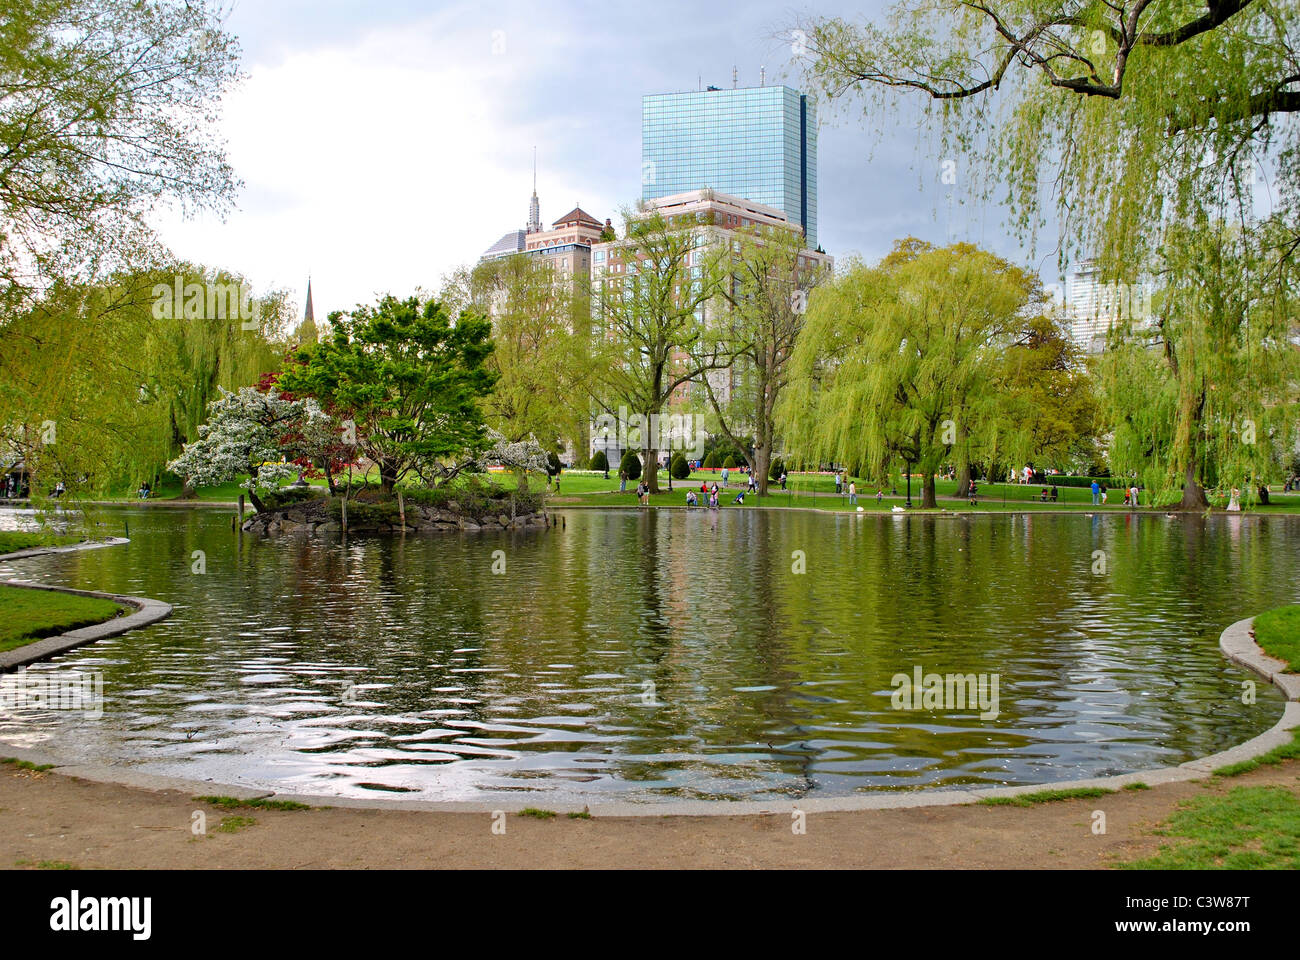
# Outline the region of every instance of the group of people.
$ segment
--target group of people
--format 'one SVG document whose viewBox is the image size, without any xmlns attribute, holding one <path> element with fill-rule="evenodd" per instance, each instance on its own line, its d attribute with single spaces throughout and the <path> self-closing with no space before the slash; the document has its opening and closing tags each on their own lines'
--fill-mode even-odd
<svg viewBox="0 0 1300 960">
<path fill-rule="evenodd" d="M 1090 486 L 1092 497 L 1092 505 L 1106 504 L 1110 492 L 1105 485 L 1094 479 Z M 1139 507 L 1139 488 L 1135 483 L 1124 489 L 1124 497 L 1123 506 Z"/>
<path fill-rule="evenodd" d="M 720 505 L 720 497 L 721 489 L 716 481 L 711 485 L 704 481 L 700 485 L 699 494 L 703 496 L 707 507 L 716 510 Z M 694 489 L 687 491 L 685 501 L 687 508 L 698 506 L 701 502 Z M 750 489 L 739 491 L 732 500 L 733 504 L 743 505 L 747 492 L 756 488 L 751 479 Z"/>
</svg>

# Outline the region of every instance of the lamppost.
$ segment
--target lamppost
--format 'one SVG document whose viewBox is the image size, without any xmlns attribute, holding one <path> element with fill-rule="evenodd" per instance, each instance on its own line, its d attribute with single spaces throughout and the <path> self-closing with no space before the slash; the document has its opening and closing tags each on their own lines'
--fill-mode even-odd
<svg viewBox="0 0 1300 960">
<path fill-rule="evenodd" d="M 905 507 L 909 510 L 912 506 L 910 494 L 910 479 L 911 465 L 909 461 L 907 464 L 906 491 L 906 500 Z"/>
</svg>

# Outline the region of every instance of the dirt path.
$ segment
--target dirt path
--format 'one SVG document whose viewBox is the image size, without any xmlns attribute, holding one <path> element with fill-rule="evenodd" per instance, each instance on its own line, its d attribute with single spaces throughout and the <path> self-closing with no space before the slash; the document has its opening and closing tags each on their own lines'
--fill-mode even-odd
<svg viewBox="0 0 1300 960">
<path fill-rule="evenodd" d="M 1026 808 L 973 806 L 808 815 L 805 835 L 794 835 L 789 815 L 750 817 L 654 817 L 539 820 L 507 814 L 504 835 L 494 835 L 490 815 L 345 809 L 275 810 L 221 810 L 174 791 L 149 791 L 0 766 L 0 868 L 49 866 L 58 861 L 79 868 L 390 868 L 531 867 L 746 868 L 761 867 L 948 868 L 1099 868 L 1154 852 L 1160 840 L 1151 832 L 1183 799 L 1240 785 L 1284 784 L 1300 796 L 1300 763 L 1292 761 L 1228 780 L 1175 784 L 1096 798 L 1041 804 Z M 193 836 L 190 817 L 198 809 L 206 813 L 207 835 Z M 1106 812 L 1108 832 L 1100 837 L 1091 832 L 1093 810 Z M 218 828 L 225 817 L 252 818 L 229 833 Z"/>
</svg>

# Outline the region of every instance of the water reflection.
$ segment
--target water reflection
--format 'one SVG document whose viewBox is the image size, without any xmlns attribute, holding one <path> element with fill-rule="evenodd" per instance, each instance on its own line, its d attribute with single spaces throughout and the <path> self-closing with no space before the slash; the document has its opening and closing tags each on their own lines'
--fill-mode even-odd
<svg viewBox="0 0 1300 960">
<path fill-rule="evenodd" d="M 276 789 L 353 796 L 401 790 L 447 799 L 482 799 L 527 791 L 588 798 L 752 798 L 1080 778 L 1184 761 L 1240 742 L 1270 726 L 1281 713 L 1281 697 L 1264 686 L 1254 707 L 1239 703 L 1242 673 L 1220 657 L 1216 636 L 1227 622 L 1300 596 L 1295 519 L 1066 516 L 936 518 L 748 512 L 570 511 L 564 530 L 523 536 L 268 541 L 234 534 L 224 512 L 135 509 L 109 512 L 110 525 L 130 524 L 129 546 L 0 564 L 0 574 L 155 596 L 176 605 L 172 620 L 86 648 L 52 665 L 103 670 L 108 701 L 102 721 L 55 714 L 0 715 L 0 739 L 30 745 L 46 742 L 86 762 L 125 761 L 153 772 L 254 783 Z M 983 722 L 973 710 L 895 711 L 890 678 L 918 666 L 929 671 L 1000 675 L 1000 716 Z M 492 550 L 506 552 L 506 574 L 492 574 Z M 206 553 L 206 575 L 190 573 L 194 550 Z M 804 551 L 807 573 L 793 574 L 794 551 Z M 1092 573 L 1097 550 L 1105 551 L 1106 574 Z"/>
</svg>

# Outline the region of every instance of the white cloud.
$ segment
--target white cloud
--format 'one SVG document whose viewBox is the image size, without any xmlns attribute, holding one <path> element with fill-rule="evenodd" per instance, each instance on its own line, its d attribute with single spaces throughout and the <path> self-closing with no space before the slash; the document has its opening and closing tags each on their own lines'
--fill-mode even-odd
<svg viewBox="0 0 1300 960">
<path fill-rule="evenodd" d="M 310 268 L 317 314 L 371 300 L 380 292 L 410 293 L 418 286 L 435 289 L 444 271 L 473 260 L 506 230 L 524 224 L 529 190 L 532 144 L 548 135 L 543 125 L 531 130 L 505 120 L 513 91 L 528 78 L 529 67 L 507 41 L 504 54 L 493 54 L 491 29 L 459 21 L 457 30 L 449 30 L 447 16 L 360 35 L 354 44 L 292 53 L 277 63 L 251 66 L 245 81 L 225 99 L 222 128 L 231 162 L 245 186 L 225 224 L 210 215 L 188 221 L 166 212 L 153 218 L 163 238 L 180 257 L 244 273 L 259 290 L 286 286 L 300 297 Z"/>
</svg>

